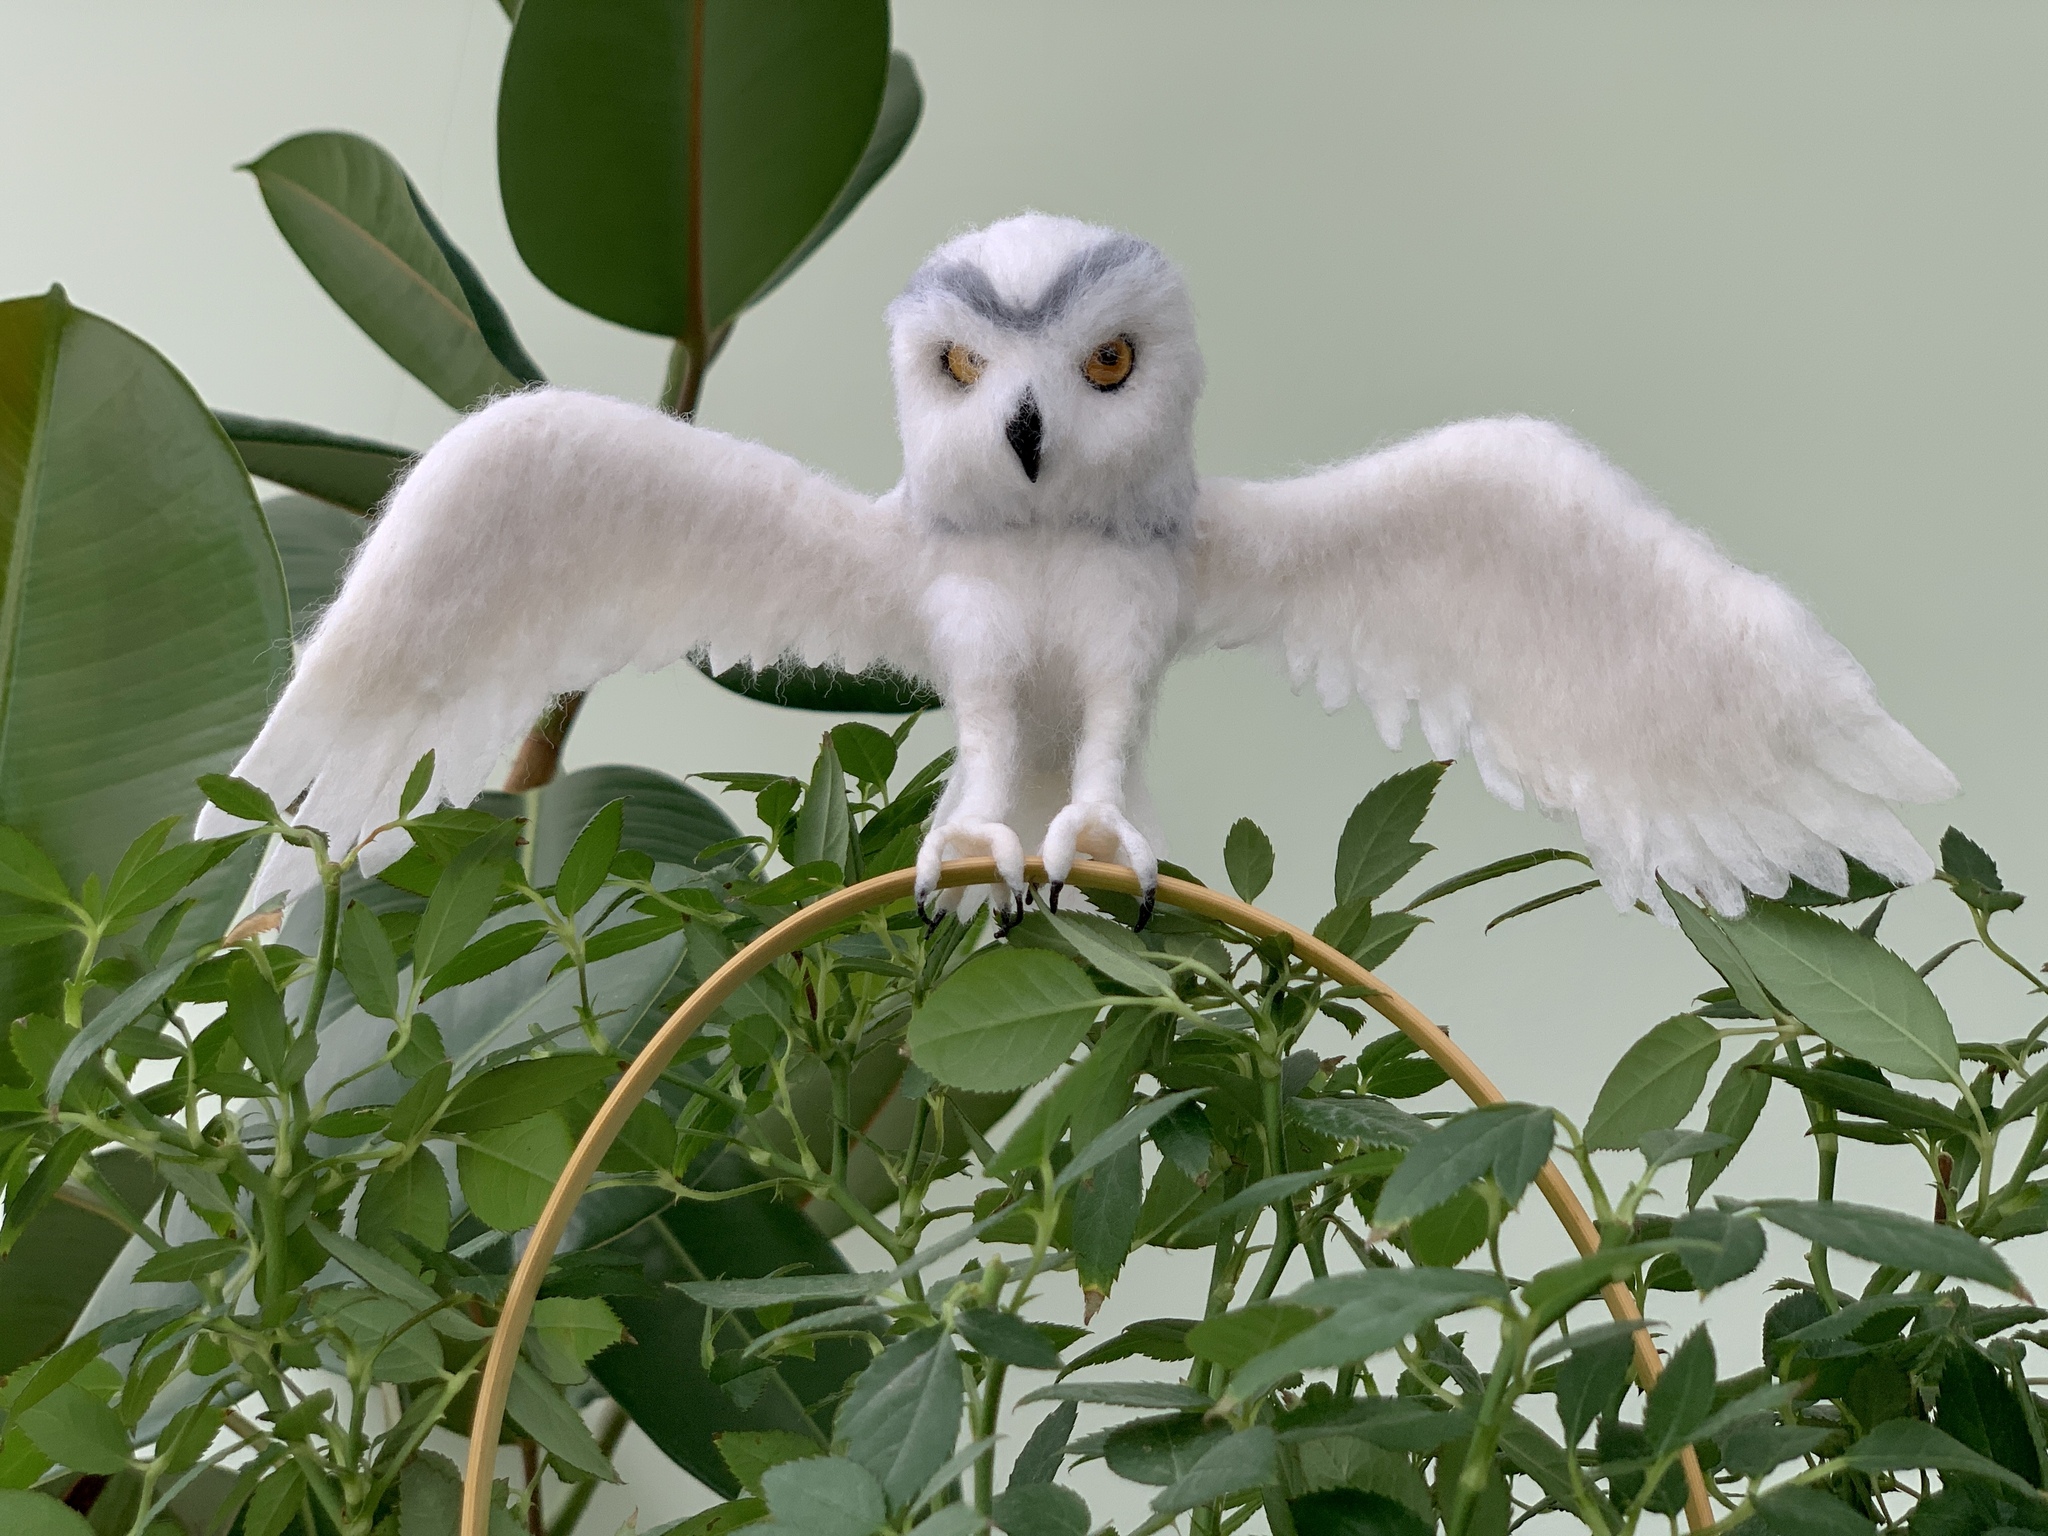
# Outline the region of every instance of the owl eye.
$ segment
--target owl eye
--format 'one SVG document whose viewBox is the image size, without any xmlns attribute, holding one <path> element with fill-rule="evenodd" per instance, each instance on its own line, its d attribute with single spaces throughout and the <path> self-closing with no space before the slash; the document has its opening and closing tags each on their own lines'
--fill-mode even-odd
<svg viewBox="0 0 2048 1536">
<path fill-rule="evenodd" d="M 1118 336 L 1100 344 L 1091 350 L 1082 367 L 1085 377 L 1096 389 L 1106 392 L 1120 387 L 1130 376 L 1135 362 L 1135 351 L 1132 341 L 1126 336 Z"/>
<path fill-rule="evenodd" d="M 970 386 L 977 381 L 985 365 L 985 360 L 963 345 L 954 342 L 944 350 L 940 358 L 941 367 L 958 384 L 963 387 Z"/>
</svg>

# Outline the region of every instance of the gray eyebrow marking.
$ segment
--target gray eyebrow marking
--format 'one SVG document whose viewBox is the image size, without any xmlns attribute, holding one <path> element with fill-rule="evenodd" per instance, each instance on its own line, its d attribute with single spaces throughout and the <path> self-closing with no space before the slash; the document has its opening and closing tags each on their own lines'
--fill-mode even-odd
<svg viewBox="0 0 2048 1536">
<path fill-rule="evenodd" d="M 1153 245 L 1131 236 L 1119 235 L 1103 240 L 1076 255 L 1057 273 L 1036 300 L 1028 305 L 1011 304 L 998 293 L 986 273 L 969 263 L 955 261 L 926 267 L 914 275 L 903 296 L 913 298 L 934 291 L 948 292 L 980 316 L 1005 329 L 1022 332 L 1040 330 L 1059 319 L 1082 292 L 1116 269 L 1134 262 L 1159 260 L 1159 254 Z"/>
</svg>

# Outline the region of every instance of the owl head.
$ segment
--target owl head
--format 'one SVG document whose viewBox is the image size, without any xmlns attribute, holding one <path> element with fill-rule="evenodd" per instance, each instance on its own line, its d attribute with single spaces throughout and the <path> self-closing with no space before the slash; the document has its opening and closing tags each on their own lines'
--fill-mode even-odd
<svg viewBox="0 0 2048 1536">
<path fill-rule="evenodd" d="M 1195 492 L 1192 425 L 1204 378 L 1189 298 L 1179 271 L 1155 246 L 1126 234 L 1065 218 L 1029 213 L 959 236 L 932 253 L 888 311 L 906 496 L 912 509 L 935 526 L 964 533 L 1042 529 L 1092 530 L 1128 543 L 1180 537 L 1187 526 Z"/>
</svg>

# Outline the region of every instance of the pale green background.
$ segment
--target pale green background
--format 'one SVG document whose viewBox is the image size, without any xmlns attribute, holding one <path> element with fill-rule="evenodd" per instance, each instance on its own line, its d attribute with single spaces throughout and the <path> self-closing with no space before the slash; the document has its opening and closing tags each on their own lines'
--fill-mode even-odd
<svg viewBox="0 0 2048 1536">
<path fill-rule="evenodd" d="M 951 232 L 1030 206 L 1123 226 L 1158 242 L 1188 269 L 1212 373 L 1199 444 L 1208 472 L 1284 474 L 1462 414 L 1527 410 L 1569 422 L 1739 558 L 1786 580 L 1865 661 L 1889 706 L 1961 775 L 1963 797 L 1910 819 L 1931 842 L 1952 817 L 1994 849 L 2021 890 L 2048 871 L 2039 800 L 2043 451 L 2048 12 L 2026 5 L 1752 4 L 1683 5 L 987 4 L 909 0 L 896 15 L 929 92 L 926 120 L 901 165 L 825 250 L 741 326 L 709 383 L 702 417 L 879 491 L 897 474 L 880 310 L 924 252 Z M 0 295 L 65 282 L 75 299 L 151 339 L 219 405 L 424 444 L 451 418 L 356 332 L 292 260 L 235 163 L 304 128 L 352 128 L 392 149 L 507 302 L 535 354 L 559 381 L 647 398 L 660 382 L 662 346 L 571 311 L 524 275 L 494 195 L 491 113 L 506 24 L 490 3 L 1 3 Z M 1449 904 L 1389 972 L 1513 1093 L 1583 1113 L 1616 1051 L 1710 980 L 1674 935 L 1588 899 L 1479 937 L 1485 917 L 1546 887 L 1542 874 Z M 1281 861 L 1269 905 L 1311 922 L 1327 904 L 1331 841 L 1357 795 L 1396 765 L 1360 716 L 1325 717 L 1253 657 L 1191 663 L 1170 684 L 1153 757 L 1172 855 L 1215 877 L 1223 829 L 1248 813 L 1272 833 Z M 573 741 L 572 760 L 636 759 L 673 770 L 802 766 L 822 722 L 728 698 L 689 674 L 604 686 Z M 1433 830 L 1436 875 L 1569 834 L 1494 805 L 1460 769 Z M 1968 1033 L 2003 1033 L 2032 1021 L 2018 987 L 1972 951 L 1939 976 Z M 1789 1114 L 1727 1182 L 1756 1193 L 1807 1177 Z M 1111 1306 L 1191 1306 L 1195 1280 L 1151 1255 Z M 1961 929 L 1937 896 L 1909 900 L 1894 937 L 1916 961 Z M 1920 1205 L 1916 1167 L 1878 1158 L 1844 1188 Z M 681 1508 L 650 1455 L 632 1455 L 636 1499 L 659 1518 Z M 2033 906 L 2009 921 L 2026 953 L 2048 949 Z"/>
</svg>

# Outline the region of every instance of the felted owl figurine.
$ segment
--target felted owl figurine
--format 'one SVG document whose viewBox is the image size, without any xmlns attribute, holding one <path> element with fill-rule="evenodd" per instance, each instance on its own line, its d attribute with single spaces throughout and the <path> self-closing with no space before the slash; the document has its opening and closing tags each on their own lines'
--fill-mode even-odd
<svg viewBox="0 0 2048 1536">
<path fill-rule="evenodd" d="M 1926 879 L 1933 865 L 1886 804 L 1948 797 L 1949 771 L 1879 705 L 1866 672 L 1783 587 L 1733 564 L 1563 427 L 1523 418 L 1466 421 L 1298 478 L 1258 483 L 1197 476 L 1192 426 L 1205 375 L 1183 278 L 1152 244 L 1069 219 L 1026 213 L 948 241 L 888 308 L 903 479 L 876 499 L 849 490 L 776 451 L 597 394 L 540 388 L 497 400 L 447 432 L 394 490 L 239 772 L 345 847 L 394 817 L 408 768 L 433 748 L 432 796 L 465 804 L 552 697 L 705 649 L 715 669 L 745 660 L 889 666 L 935 682 L 953 717 L 959 756 L 917 861 L 919 907 L 934 898 L 942 859 L 993 856 L 999 917 L 1022 911 L 1025 848 L 1038 844 L 1054 894 L 1079 856 L 1128 863 L 1149 891 L 1158 876 L 1138 763 L 1170 663 L 1210 646 L 1270 645 L 1330 709 L 1358 697 L 1395 748 L 1415 707 L 1434 757 L 1468 756 L 1493 794 L 1575 822 L 1613 900 L 1668 912 L 1657 881 L 1732 915 L 1748 890 L 1778 896 L 1794 874 L 1830 892 L 1846 889 L 1845 851 L 1898 882 Z M 365 855 L 372 870 L 404 850 L 403 834 L 385 833 Z M 275 889 L 305 875 L 274 865 Z M 234 824 L 210 810 L 203 832 Z"/>
</svg>

